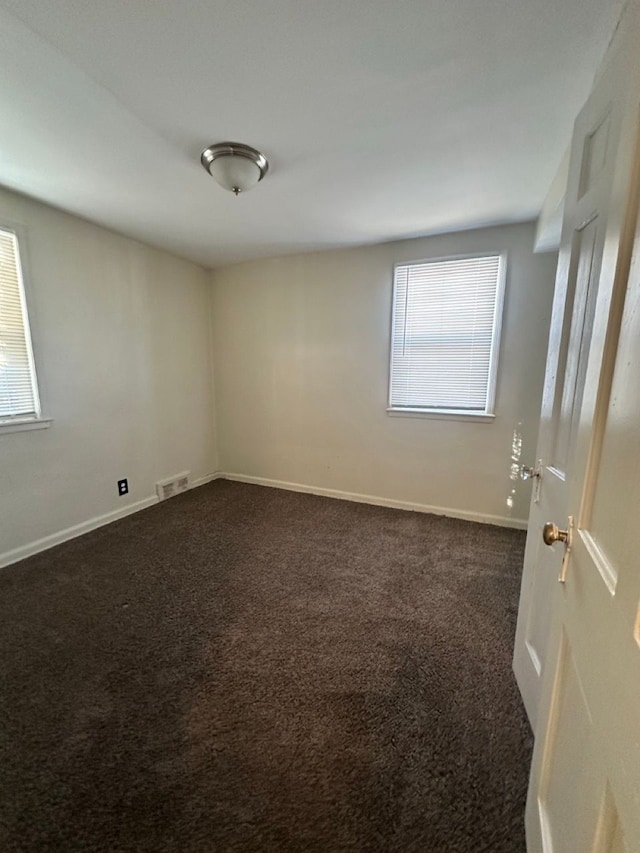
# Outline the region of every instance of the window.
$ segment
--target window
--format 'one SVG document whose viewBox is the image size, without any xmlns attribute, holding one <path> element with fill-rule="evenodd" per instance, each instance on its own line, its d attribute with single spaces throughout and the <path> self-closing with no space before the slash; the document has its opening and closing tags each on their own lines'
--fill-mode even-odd
<svg viewBox="0 0 640 853">
<path fill-rule="evenodd" d="M 504 283 L 505 258 L 499 254 L 398 264 L 394 276 L 389 410 L 491 417 L 493 409 Z"/>
<path fill-rule="evenodd" d="M 40 406 L 32 350 L 17 236 L 14 232 L 0 228 L 0 426 L 5 427 L 40 419 Z"/>
</svg>

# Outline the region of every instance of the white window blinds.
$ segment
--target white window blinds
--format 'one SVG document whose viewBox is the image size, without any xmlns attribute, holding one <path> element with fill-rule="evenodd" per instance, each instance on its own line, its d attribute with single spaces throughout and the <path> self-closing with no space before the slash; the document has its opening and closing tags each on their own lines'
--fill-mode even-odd
<svg viewBox="0 0 640 853">
<path fill-rule="evenodd" d="M 492 414 L 502 297 L 503 259 L 500 255 L 486 256 L 396 265 L 394 280 L 390 389 L 390 408 L 473 414 Z"/>
<path fill-rule="evenodd" d="M 20 258 L 17 238 L 13 232 L 0 229 L 0 419 L 38 417 L 39 405 L 20 262 Z"/>
</svg>

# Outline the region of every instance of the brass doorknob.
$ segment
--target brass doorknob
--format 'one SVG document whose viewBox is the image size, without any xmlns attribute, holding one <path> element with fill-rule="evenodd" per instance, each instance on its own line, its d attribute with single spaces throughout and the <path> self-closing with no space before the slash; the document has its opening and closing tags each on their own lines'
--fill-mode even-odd
<svg viewBox="0 0 640 853">
<path fill-rule="evenodd" d="M 542 535 L 544 543 L 549 546 L 550 546 L 559 541 L 566 543 L 569 538 L 569 531 L 559 529 L 555 523 L 551 522 L 546 522 L 543 527 Z"/>
</svg>

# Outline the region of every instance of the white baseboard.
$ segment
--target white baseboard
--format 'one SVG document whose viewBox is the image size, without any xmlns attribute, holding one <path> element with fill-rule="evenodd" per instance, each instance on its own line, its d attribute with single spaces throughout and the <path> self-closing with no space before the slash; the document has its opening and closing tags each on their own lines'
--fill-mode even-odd
<svg viewBox="0 0 640 853">
<path fill-rule="evenodd" d="M 154 496 L 138 501 L 118 509 L 90 519 L 39 539 L 4 553 L 0 555 L 0 568 L 4 567 L 81 535 L 158 503 L 158 497 Z"/>
<path fill-rule="evenodd" d="M 29 543 L 25 545 L 0 554 L 0 568 L 4 567 L 91 531 L 146 508 L 159 502 L 157 495 L 149 497 L 72 526 Z M 220 475 L 215 472 L 192 481 L 191 488 L 195 488 L 217 479 Z"/>
<path fill-rule="evenodd" d="M 526 520 L 411 502 L 314 486 L 228 472 L 215 472 L 193 480 L 190 488 L 196 488 L 218 479 L 224 479 L 345 500 L 374 505 L 445 516 L 518 529 L 528 529 Z M 152 496 L 72 526 L 9 551 L 0 554 L 0 568 L 4 567 L 91 531 L 158 503 L 157 495 Z"/>
<path fill-rule="evenodd" d="M 220 472 L 214 477 L 235 481 L 334 498 L 344 500 L 412 511 L 446 516 L 466 520 L 523 530 L 527 530 L 527 520 L 503 516 L 499 516 L 447 507 L 435 506 L 365 494 L 353 493 L 345 491 L 259 477 L 255 477 L 237 473 L 225 472 Z"/>
<path fill-rule="evenodd" d="M 191 488 L 196 488 L 200 486 L 204 485 L 214 480 L 221 478 L 223 475 L 217 471 L 213 473 L 209 474 L 192 481 Z"/>
</svg>

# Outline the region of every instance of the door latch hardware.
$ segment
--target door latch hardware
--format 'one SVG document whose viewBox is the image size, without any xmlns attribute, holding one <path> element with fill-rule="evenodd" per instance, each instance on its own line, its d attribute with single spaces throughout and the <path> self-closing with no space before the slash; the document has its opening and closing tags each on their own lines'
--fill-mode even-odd
<svg viewBox="0 0 640 853">
<path fill-rule="evenodd" d="M 546 522 L 543 527 L 542 531 L 542 535 L 545 545 L 551 546 L 557 542 L 564 542 L 564 552 L 558 579 L 559 583 L 564 583 L 566 579 L 566 574 L 569 554 L 571 550 L 574 524 L 574 516 L 568 516 L 568 530 L 559 529 L 557 525 L 553 522 Z"/>
<path fill-rule="evenodd" d="M 538 504 L 540 500 L 540 496 L 543 474 L 543 466 L 542 459 L 538 459 L 535 467 L 522 465 L 519 470 L 520 479 L 525 481 L 529 480 L 533 481 L 533 503 Z"/>
<path fill-rule="evenodd" d="M 539 466 L 533 467 L 522 465 L 519 470 L 520 478 L 522 480 L 527 480 L 539 478 L 541 477 L 541 469 Z"/>
</svg>

